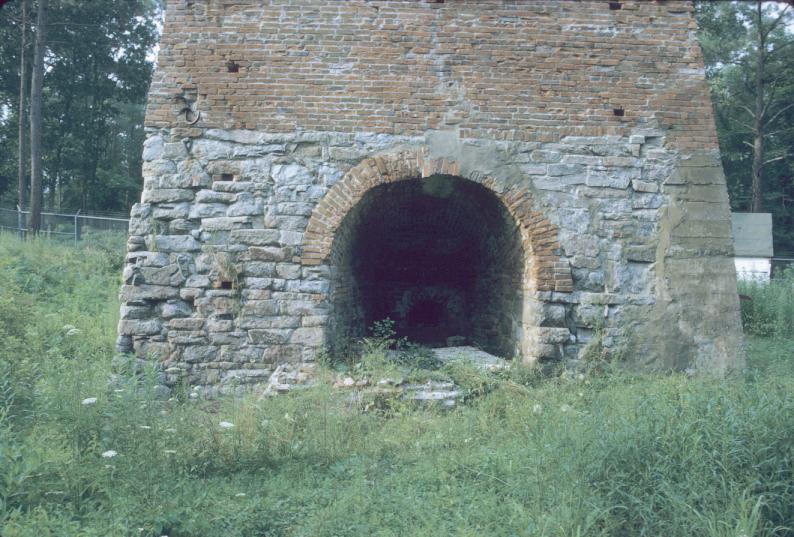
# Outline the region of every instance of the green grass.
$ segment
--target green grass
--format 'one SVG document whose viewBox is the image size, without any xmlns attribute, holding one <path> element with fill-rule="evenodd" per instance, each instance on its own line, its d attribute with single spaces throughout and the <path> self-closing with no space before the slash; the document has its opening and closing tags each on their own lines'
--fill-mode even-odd
<svg viewBox="0 0 794 537">
<path fill-rule="evenodd" d="M 748 342 L 749 373 L 726 380 L 703 377 L 631 375 L 619 372 L 577 378 L 540 376 L 521 367 L 491 378 L 462 365 L 438 372 L 455 378 L 470 393 L 469 403 L 453 411 L 352 403 L 326 386 L 262 402 L 252 397 L 201 403 L 182 397 L 156 402 L 132 382 L 121 387 L 108 385 L 118 306 L 116 299 L 122 255 L 111 249 L 75 249 L 36 240 L 20 246 L 13 237 L 0 235 L 0 532 L 4 536 L 358 536 L 362 535 L 693 536 L 794 536 L 794 341 L 783 338 L 751 337 Z M 94 405 L 81 404 L 88 397 L 98 398 Z"/>
</svg>

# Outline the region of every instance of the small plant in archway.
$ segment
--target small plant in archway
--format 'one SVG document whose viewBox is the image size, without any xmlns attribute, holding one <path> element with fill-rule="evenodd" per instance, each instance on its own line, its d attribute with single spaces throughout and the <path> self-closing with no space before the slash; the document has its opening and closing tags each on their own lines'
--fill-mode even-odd
<svg viewBox="0 0 794 537">
<path fill-rule="evenodd" d="M 383 353 L 390 362 L 413 369 L 438 370 L 443 364 L 432 350 L 424 346 L 410 341 L 405 337 L 397 338 L 395 328 L 395 321 L 387 317 L 374 323 L 370 329 L 371 337 L 363 338 L 362 345 L 365 354 Z M 386 352 L 390 350 L 394 352 Z"/>
</svg>

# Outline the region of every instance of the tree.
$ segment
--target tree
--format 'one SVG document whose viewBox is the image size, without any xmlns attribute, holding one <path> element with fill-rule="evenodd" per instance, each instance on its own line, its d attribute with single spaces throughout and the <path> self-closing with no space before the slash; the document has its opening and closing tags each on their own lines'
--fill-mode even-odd
<svg viewBox="0 0 794 537">
<path fill-rule="evenodd" d="M 756 212 L 767 210 L 773 213 L 776 253 L 794 252 L 794 159 L 790 149 L 794 144 L 794 130 L 789 127 L 794 119 L 794 35 L 787 29 L 794 20 L 792 8 L 788 4 L 756 1 L 752 2 L 698 2 L 698 20 L 707 76 L 711 86 L 721 150 L 733 208 Z"/>
<path fill-rule="evenodd" d="M 753 137 L 752 147 L 753 153 L 751 212 L 759 212 L 763 210 L 762 182 L 764 169 L 768 164 L 785 158 L 785 154 L 767 158 L 767 139 L 774 134 L 777 120 L 788 110 L 794 106 L 794 102 L 782 100 L 778 88 L 784 84 L 791 84 L 791 79 L 786 80 L 788 65 L 775 65 L 781 62 L 780 56 L 792 41 L 777 43 L 773 41 L 775 29 L 780 28 L 790 10 L 787 4 L 777 15 L 769 16 L 765 14 L 761 0 L 756 0 L 752 28 L 752 32 L 756 40 L 755 47 L 755 108 L 751 109 L 743 106 L 752 120 L 752 124 L 748 125 Z"/>
<path fill-rule="evenodd" d="M 82 0 L 49 0 L 47 4 L 47 38 L 41 97 L 41 187 L 44 207 L 66 210 L 126 210 L 139 196 L 142 185 L 141 163 L 144 105 L 153 67 L 152 54 L 158 35 L 158 20 L 162 13 L 161 0 L 104 0 L 100 2 L 86 2 Z M 16 151 L 0 151 L 0 204 L 7 206 L 17 202 L 20 190 L 18 180 L 18 152 L 26 137 L 18 134 L 18 123 L 25 109 L 20 109 L 21 59 L 21 33 L 23 0 L 0 6 L 0 105 L 0 144 Z M 28 53 L 25 64 L 30 65 Z"/>
<path fill-rule="evenodd" d="M 22 211 L 25 207 L 25 198 L 27 186 L 26 165 L 27 154 L 26 119 L 27 113 L 25 97 L 27 93 L 27 56 L 26 58 L 28 16 L 30 0 L 22 0 L 22 9 L 20 51 L 20 86 L 18 116 L 18 203 L 19 217 L 18 226 L 21 239 L 23 236 Z"/>
<path fill-rule="evenodd" d="M 33 68 L 31 83 L 30 112 L 30 143 L 31 165 L 31 190 L 30 215 L 28 229 L 30 233 L 37 234 L 41 227 L 42 181 L 41 135 L 42 119 L 42 93 L 44 81 L 44 60 L 47 31 L 47 0 L 38 0 Z M 21 94 L 20 100 L 24 99 Z"/>
<path fill-rule="evenodd" d="M 142 184 L 140 161 L 144 104 L 152 71 L 152 63 L 148 55 L 157 40 L 156 23 L 157 6 L 140 1 L 120 0 L 105 0 L 100 4 L 61 0 L 58 8 L 53 10 L 52 40 L 57 42 L 58 53 L 54 54 L 48 74 L 50 91 L 47 135 L 44 142 L 49 156 L 47 191 L 69 207 L 83 209 L 129 209 L 123 201 L 132 192 L 137 198 Z M 138 143 L 133 147 L 126 143 L 131 137 Z"/>
</svg>

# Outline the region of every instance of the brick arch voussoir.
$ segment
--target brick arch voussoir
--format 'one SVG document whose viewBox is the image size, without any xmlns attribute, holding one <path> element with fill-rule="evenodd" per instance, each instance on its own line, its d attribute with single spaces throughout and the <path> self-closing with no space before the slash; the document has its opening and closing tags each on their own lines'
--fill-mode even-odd
<svg viewBox="0 0 794 537">
<path fill-rule="evenodd" d="M 571 292 L 573 285 L 569 264 L 561 255 L 557 229 L 544 215 L 533 208 L 531 194 L 528 190 L 515 187 L 507 190 L 500 189 L 495 178 L 489 176 L 467 177 L 461 174 L 459 163 L 441 158 L 429 158 L 422 150 L 408 150 L 390 154 L 373 156 L 364 160 L 347 172 L 345 176 L 328 191 L 313 211 L 304 234 L 301 263 L 305 265 L 317 265 L 325 263 L 331 252 L 334 237 L 344 218 L 369 190 L 378 185 L 440 174 L 459 176 L 476 182 L 487 188 L 497 196 L 517 223 L 521 231 L 522 241 L 526 254 L 532 257 L 527 276 L 536 291 Z"/>
</svg>

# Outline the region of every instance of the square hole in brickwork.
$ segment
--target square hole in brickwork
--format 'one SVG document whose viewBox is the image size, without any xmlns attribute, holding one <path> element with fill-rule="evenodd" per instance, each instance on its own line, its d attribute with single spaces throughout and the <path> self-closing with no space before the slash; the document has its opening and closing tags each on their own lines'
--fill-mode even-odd
<svg viewBox="0 0 794 537">
<path fill-rule="evenodd" d="M 625 112 L 623 108 L 617 108 L 613 109 L 613 115 L 619 117 L 623 117 L 625 114 Z"/>
<path fill-rule="evenodd" d="M 235 73 L 239 72 L 239 64 L 232 60 L 231 60 L 226 63 L 226 65 L 227 71 L 231 73 Z"/>
<path fill-rule="evenodd" d="M 231 173 L 222 173 L 221 176 L 221 181 L 233 181 L 234 179 L 234 175 Z"/>
<path fill-rule="evenodd" d="M 622 8 L 622 4 L 619 2 L 609 2 L 609 9 L 612 10 L 619 10 Z"/>
</svg>

